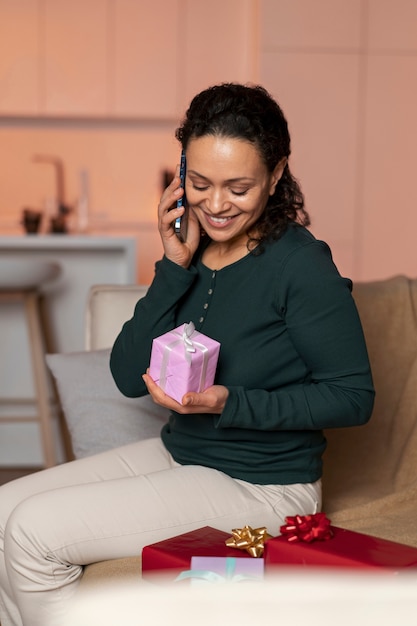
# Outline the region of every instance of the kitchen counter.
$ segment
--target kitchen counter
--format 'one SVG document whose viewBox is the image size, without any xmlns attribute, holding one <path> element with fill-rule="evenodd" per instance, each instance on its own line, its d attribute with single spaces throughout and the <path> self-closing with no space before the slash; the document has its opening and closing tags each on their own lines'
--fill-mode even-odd
<svg viewBox="0 0 417 626">
<path fill-rule="evenodd" d="M 84 320 L 87 295 L 91 285 L 100 283 L 121 284 L 136 283 L 137 271 L 136 254 L 136 239 L 129 237 L 53 235 L 0 236 L 0 263 L 2 257 L 32 260 L 49 260 L 59 263 L 61 267 L 61 273 L 58 278 L 45 286 L 44 290 L 47 296 L 48 305 L 47 309 L 50 314 L 52 332 L 55 339 L 56 351 L 63 352 L 84 349 Z M 3 326 L 3 320 L 0 316 L 0 330 Z"/>
<path fill-rule="evenodd" d="M 44 290 L 48 320 L 56 352 L 71 352 L 84 350 L 84 332 L 87 297 L 90 287 L 95 284 L 133 284 L 137 282 L 137 238 L 87 235 L 45 235 L 0 236 L 0 260 L 13 258 L 26 259 L 29 264 L 36 259 L 58 262 L 62 270 L 59 276 L 45 285 Z M 1 348 L 0 371 L 0 409 L 5 415 L 17 410 L 20 414 L 31 409 L 29 401 L 34 395 L 26 327 L 22 306 L 16 302 L 0 306 L 0 342 Z M 38 441 L 38 434 L 33 432 L 37 425 L 27 423 L 1 425 L 0 444 L 0 465 L 36 465 L 41 458 L 40 446 L 32 444 Z M 23 406 L 17 407 L 15 400 L 24 398 Z M 13 406 L 7 406 L 7 399 L 11 399 Z M 10 446 L 11 440 L 17 446 Z"/>
<path fill-rule="evenodd" d="M 55 251 L 66 250 L 123 250 L 127 252 L 130 257 L 131 265 L 135 267 L 135 255 L 136 239 L 132 237 L 112 237 L 112 236 L 52 234 L 50 235 L 30 235 L 0 236 L 0 251 L 14 251 L 31 249 L 36 250 L 51 250 Z"/>
</svg>

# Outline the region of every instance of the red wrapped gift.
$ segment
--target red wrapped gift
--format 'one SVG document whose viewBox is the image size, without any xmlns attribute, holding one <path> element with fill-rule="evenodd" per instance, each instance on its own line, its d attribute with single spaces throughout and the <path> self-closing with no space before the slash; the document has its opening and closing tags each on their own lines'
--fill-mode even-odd
<svg viewBox="0 0 417 626">
<path fill-rule="evenodd" d="M 348 568 L 383 568 L 395 571 L 405 568 L 417 567 L 417 548 L 333 526 L 329 522 L 322 513 L 315 516 L 296 516 L 292 518 L 287 518 L 288 524 L 281 528 L 282 535 L 266 542 L 264 556 L 266 568 L 271 572 L 271 566 L 290 565 L 333 566 Z"/>
<path fill-rule="evenodd" d="M 142 553 L 142 578 L 150 578 L 162 573 L 171 579 L 175 579 L 178 574 L 185 570 L 189 570 L 191 566 L 191 560 L 193 556 L 205 557 L 209 556 L 247 558 L 249 553 L 231 547 L 227 547 L 225 543 L 231 534 L 207 526 L 197 530 L 185 533 L 181 535 L 152 544 L 144 547 Z"/>
</svg>

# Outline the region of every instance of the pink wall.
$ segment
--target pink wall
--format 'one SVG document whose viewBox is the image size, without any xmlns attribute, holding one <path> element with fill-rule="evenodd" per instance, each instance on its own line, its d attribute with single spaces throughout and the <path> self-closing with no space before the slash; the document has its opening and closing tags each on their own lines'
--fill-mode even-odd
<svg viewBox="0 0 417 626">
<path fill-rule="evenodd" d="M 140 245 L 139 281 L 150 282 L 154 260 L 160 255 L 155 220 L 162 168 L 173 168 L 178 159 L 178 148 L 172 134 L 191 94 L 208 84 L 224 80 L 260 81 L 280 100 L 289 121 L 293 139 L 292 169 L 302 184 L 313 221 L 312 232 L 329 242 L 341 271 L 357 280 L 378 279 L 398 273 L 417 274 L 414 234 L 417 223 L 417 191 L 414 182 L 417 118 L 417 0 L 226 0 L 211 0 L 209 12 L 207 0 L 154 0 L 151 4 L 130 0 L 13 0 L 0 0 L 0 231 L 4 233 L 20 232 L 19 217 L 23 206 L 46 208 L 55 194 L 51 168 L 31 161 L 35 153 L 59 154 L 65 163 L 68 203 L 77 204 L 79 171 L 86 168 L 90 176 L 92 225 L 95 232 L 136 233 Z M 80 12 L 84 12 L 83 31 L 77 36 Z M 53 56 L 56 67 L 38 61 Z"/>
<path fill-rule="evenodd" d="M 417 226 L 417 189 L 414 183 L 416 164 L 417 126 L 417 0 L 290 0 L 262 0 L 260 47 L 260 79 L 281 102 L 288 116 L 293 137 L 293 168 L 303 185 L 313 220 L 312 230 L 331 244 L 335 259 L 342 272 L 356 279 L 377 279 L 401 273 L 417 276 L 417 257 L 414 243 Z"/>
</svg>

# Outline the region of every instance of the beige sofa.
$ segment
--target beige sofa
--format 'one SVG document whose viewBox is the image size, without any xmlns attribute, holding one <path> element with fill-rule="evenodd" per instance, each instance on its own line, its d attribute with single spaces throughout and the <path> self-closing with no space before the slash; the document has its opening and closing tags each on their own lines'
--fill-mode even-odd
<svg viewBox="0 0 417 626">
<path fill-rule="evenodd" d="M 362 321 L 372 366 L 376 393 L 376 401 L 372 419 L 366 426 L 349 429 L 338 429 L 328 432 L 328 448 L 325 455 L 325 468 L 323 481 L 324 497 L 324 509 L 334 525 L 417 546 L 417 280 L 397 276 L 386 280 L 355 284 L 354 295 Z M 147 289 L 143 287 L 101 285 L 91 290 L 88 306 L 86 332 L 86 350 L 104 349 L 111 345 L 124 320 L 131 316 L 135 302 Z M 140 557 L 93 564 L 86 568 L 83 584 L 93 583 L 104 579 L 137 577 L 140 572 Z"/>
</svg>

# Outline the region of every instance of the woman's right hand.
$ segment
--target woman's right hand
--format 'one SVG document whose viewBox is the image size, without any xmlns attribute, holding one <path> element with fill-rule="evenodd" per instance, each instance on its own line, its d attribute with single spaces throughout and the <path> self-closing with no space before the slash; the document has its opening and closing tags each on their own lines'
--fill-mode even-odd
<svg viewBox="0 0 417 626">
<path fill-rule="evenodd" d="M 178 208 L 170 209 L 184 193 L 180 185 L 179 168 L 178 164 L 173 180 L 163 193 L 158 208 L 158 227 L 162 241 L 165 256 L 175 263 L 185 268 L 189 266 L 193 256 L 198 246 L 200 238 L 200 224 L 190 206 L 188 217 L 188 229 L 186 241 L 182 243 L 175 233 L 173 224 L 176 218 L 182 216 L 185 210 L 184 207 Z"/>
</svg>

